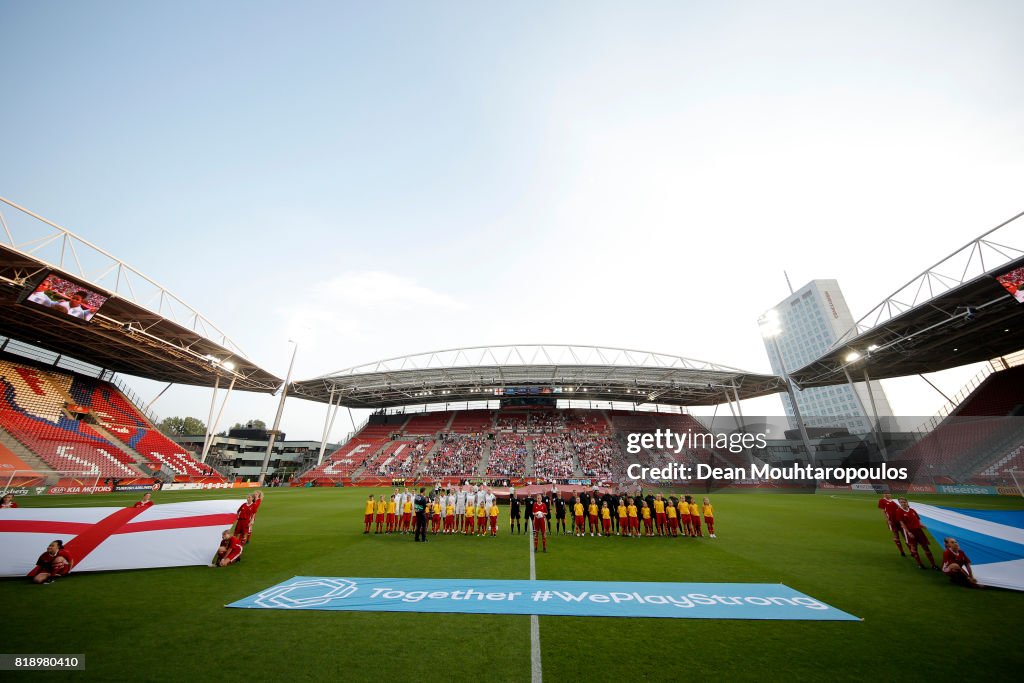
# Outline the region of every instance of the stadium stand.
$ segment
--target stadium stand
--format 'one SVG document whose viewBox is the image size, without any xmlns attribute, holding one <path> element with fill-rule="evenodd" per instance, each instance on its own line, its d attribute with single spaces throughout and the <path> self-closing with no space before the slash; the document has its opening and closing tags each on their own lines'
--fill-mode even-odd
<svg viewBox="0 0 1024 683">
<path fill-rule="evenodd" d="M 460 434 L 478 434 L 486 432 L 490 432 L 494 430 L 494 415 L 493 411 L 487 410 L 470 410 L 466 411 L 457 411 L 447 431 L 451 433 Z"/>
<path fill-rule="evenodd" d="M 478 464 L 486 448 L 487 436 L 470 432 L 469 434 L 449 434 L 444 437 L 434 455 L 425 467 L 424 474 L 432 478 L 443 477 L 469 478 L 478 472 Z"/>
<path fill-rule="evenodd" d="M 452 417 L 452 413 L 448 411 L 436 412 L 413 416 L 405 425 L 403 431 L 406 435 L 415 436 L 433 436 L 445 429 Z"/>
<path fill-rule="evenodd" d="M 1014 466 L 1016 452 L 1024 442 L 1024 420 L 1019 417 L 1024 410 L 1020 389 L 1024 380 L 1024 366 L 1017 366 L 991 374 L 972 391 L 946 418 L 914 444 L 899 454 L 898 459 L 917 464 L 920 477 L 926 477 L 935 483 L 977 480 L 1001 476 Z"/>
<path fill-rule="evenodd" d="M 0 427 L 56 471 L 88 472 L 108 477 L 143 477 L 139 464 L 177 476 L 222 478 L 218 473 L 201 465 L 191 454 L 160 433 L 116 387 L 104 381 L 53 371 L 44 371 L 25 365 L 0 359 Z M 67 409 L 69 405 L 95 419 L 99 425 L 131 449 L 139 457 L 133 458 L 86 423 L 72 418 Z"/>
</svg>

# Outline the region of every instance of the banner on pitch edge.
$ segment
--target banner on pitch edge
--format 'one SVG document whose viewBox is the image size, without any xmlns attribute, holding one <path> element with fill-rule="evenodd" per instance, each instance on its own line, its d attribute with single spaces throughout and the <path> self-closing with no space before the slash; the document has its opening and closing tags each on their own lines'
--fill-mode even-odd
<svg viewBox="0 0 1024 683">
<path fill-rule="evenodd" d="M 369 611 L 627 617 L 780 620 L 858 621 L 855 617 L 782 584 L 618 582 L 332 577 L 306 577 L 298 576 L 228 605 L 233 608 L 342 611 Z"/>
</svg>

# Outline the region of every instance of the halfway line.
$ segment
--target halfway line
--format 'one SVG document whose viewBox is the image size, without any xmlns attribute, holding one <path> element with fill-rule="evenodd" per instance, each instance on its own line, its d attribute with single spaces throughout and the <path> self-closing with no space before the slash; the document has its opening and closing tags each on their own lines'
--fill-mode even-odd
<svg viewBox="0 0 1024 683">
<path fill-rule="evenodd" d="M 540 643 L 539 628 L 539 616 L 533 613 L 530 617 L 531 645 L 531 679 L 532 683 L 542 683 L 542 669 Z M 530 581 L 536 581 L 535 558 L 532 528 L 532 520 L 531 522 L 531 533 L 527 534 L 528 538 L 530 553 Z"/>
</svg>

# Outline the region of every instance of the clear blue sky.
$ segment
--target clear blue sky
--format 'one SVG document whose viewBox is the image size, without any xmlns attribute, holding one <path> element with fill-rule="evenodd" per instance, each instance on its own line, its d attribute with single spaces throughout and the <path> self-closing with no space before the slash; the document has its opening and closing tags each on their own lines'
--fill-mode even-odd
<svg viewBox="0 0 1024 683">
<path fill-rule="evenodd" d="M 257 361 L 283 377 L 292 335 L 302 340 L 295 375 L 302 378 L 388 356 L 480 343 L 549 342 L 620 345 L 703 358 L 754 370 L 768 369 L 755 318 L 785 295 L 784 268 L 798 285 L 817 277 L 839 279 L 855 317 L 957 246 L 1021 210 L 1024 4 L 1012 2 L 716 3 L 5 2 L 0 0 L 1 193 L 104 247 L 162 283 L 213 319 Z M 897 413 L 930 414 L 943 400 L 919 379 L 885 384 Z M 320 408 L 290 401 L 283 426 L 291 437 L 319 438 Z M 157 413 L 206 415 L 208 394 L 181 387 L 159 400 Z M 265 398 L 235 396 L 225 422 L 273 416 L 273 403 Z M 972 368 L 936 380 L 954 392 Z M 780 413 L 776 398 L 746 412 Z M 144 396 L 159 389 L 139 382 Z"/>
</svg>

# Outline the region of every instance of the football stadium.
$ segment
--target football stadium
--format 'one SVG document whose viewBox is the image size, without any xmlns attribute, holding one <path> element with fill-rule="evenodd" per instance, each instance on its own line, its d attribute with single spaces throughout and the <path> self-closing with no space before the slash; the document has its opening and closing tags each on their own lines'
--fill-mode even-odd
<svg viewBox="0 0 1024 683">
<path fill-rule="evenodd" d="M 451 242 L 429 198 L 452 178 L 429 179 L 433 166 L 413 174 L 423 186 L 399 201 L 388 188 L 407 157 L 381 148 L 387 168 L 369 163 L 335 184 L 323 182 L 326 141 L 267 154 L 312 189 L 281 205 L 276 186 L 245 188 L 257 210 L 214 190 L 248 174 L 246 156 L 218 160 L 237 120 L 219 120 L 220 137 L 193 130 L 210 158 L 176 159 L 155 116 L 138 130 L 128 114 L 110 124 L 154 145 L 116 178 L 178 165 L 217 200 L 193 196 L 180 237 L 109 199 L 60 204 L 96 216 L 97 207 L 132 225 L 124 240 L 9 194 L 0 175 L 0 670 L 12 680 L 375 680 L 414 678 L 491 681 L 653 680 L 1012 680 L 1024 665 L 1024 211 L 989 224 L 982 211 L 957 219 L 957 236 L 937 230 L 880 268 L 866 254 L 892 250 L 883 238 L 865 247 L 844 287 L 859 300 L 878 285 L 893 293 L 854 317 L 835 278 L 792 287 L 781 301 L 763 289 L 763 272 L 738 272 L 738 256 L 687 234 L 675 264 L 650 259 L 642 268 L 672 270 L 673 292 L 616 273 L 636 241 L 644 254 L 670 251 L 629 225 L 649 217 L 626 191 L 629 220 L 612 216 L 617 229 L 575 232 L 569 247 L 496 219 Z M 162 76 L 171 110 L 174 93 L 203 92 L 235 115 L 267 84 L 327 84 L 302 70 L 342 49 L 310 16 L 299 40 L 286 19 L 274 31 L 238 34 L 212 17 L 202 39 L 251 56 L 247 46 L 281 43 L 258 69 L 217 72 L 219 52 L 181 68 L 189 83 Z M 481 104 L 465 94 L 473 77 L 432 63 L 447 42 L 478 34 L 492 15 L 464 6 L 443 26 L 392 17 L 366 24 L 367 71 L 385 83 L 417 82 L 436 67 L 454 109 L 501 121 L 506 102 Z M 859 238 L 817 222 L 801 253 L 784 237 L 743 266 L 781 272 L 787 257 L 827 276 L 836 256 Z M 410 278 L 363 270 L 364 284 L 329 275 L 384 255 L 400 273 L 411 261 L 485 294 L 467 307 Z M 416 230 L 390 234 L 362 214 L 316 226 L 315 195 L 335 193 L 383 214 L 420 201 Z M 322 340 L 313 363 L 295 369 L 302 345 L 291 338 L 286 373 L 243 349 L 283 340 L 287 322 Z M 719 339 L 716 321 L 760 310 L 750 341 L 764 356 L 735 367 L 734 339 Z M 891 387 L 912 382 L 943 398 L 939 410 L 908 417 L 893 408 Z M 397 106 L 359 110 L 364 122 L 391 131 L 424 104 L 418 89 Z M 632 319 L 642 299 L 661 302 L 670 333 L 649 333 Z M 334 131 L 321 111 L 292 109 L 274 127 Z M 522 262 L 506 271 L 485 252 L 556 253 L 557 267 Z M 247 224 L 264 209 L 275 232 L 252 252 Z M 642 73 L 608 60 L 600 62 L 599 103 L 607 79 Z M 402 53 L 395 34 L 433 37 L 416 57 Z M 516 82 L 496 56 L 498 92 L 544 87 Z M 616 60 L 642 45 L 657 27 L 618 26 L 611 33 L 639 31 Z M 150 21 L 140 7 L 110 20 L 129 28 Z M 497 344 L 469 332 L 487 320 L 505 335 Z M 535 325 L 509 313 L 520 297 L 536 308 Z M 687 345 L 721 346 L 722 358 L 687 357 Z M 238 237 L 237 252 L 214 247 L 219 230 Z M 704 261 L 714 283 L 689 272 L 687 258 Z M 632 144 L 607 158 L 635 169 Z M 645 74 L 640 88 L 662 89 L 666 72 Z M 94 188 L 107 184 L 117 156 L 96 172 Z M 597 129 L 616 130 L 630 98 Z M 189 203 L 174 188 L 162 188 L 165 206 Z M 519 45 L 510 61 L 529 63 L 534 44 Z M 457 213 L 478 207 L 469 181 Z M 506 297 L 484 287 L 491 280 L 513 280 Z M 415 128 L 449 131 L 446 114 Z M 565 58 L 541 49 L 544 70 Z M 524 165 L 542 179 L 545 156 Z M 373 310 L 375 325 L 343 309 Z M 39 21 L 8 8 L 19 27 Z M 649 66 L 670 53 L 651 47 Z M 359 93 L 387 88 L 359 80 Z M 399 285 L 405 306 L 384 291 Z M 140 56 L 162 47 L 135 44 Z"/>
<path fill-rule="evenodd" d="M 207 675 L 223 654 L 260 663 L 259 677 L 345 675 L 359 680 L 399 674 L 409 666 L 395 651 L 451 676 L 470 675 L 483 660 L 498 680 L 652 675 L 681 669 L 701 675 L 748 677 L 767 667 L 781 677 L 845 676 L 861 667 L 865 656 L 900 659 L 911 631 L 920 672 L 941 677 L 951 631 L 975 654 L 975 670 L 998 678 L 1021 662 L 1015 639 L 1024 606 L 1022 381 L 1024 313 L 1015 295 L 1024 267 L 1024 249 L 1003 242 L 1017 217 L 962 247 L 978 265 L 958 283 L 935 277 L 941 262 L 882 304 L 824 355 L 784 376 L 753 373 L 705 361 L 643 351 L 586 346 L 516 345 L 454 349 L 378 361 L 305 380 L 284 381 L 249 361 L 217 327 L 192 309 L 173 317 L 138 303 L 130 282 L 146 276 L 118 261 L 94 282 L 69 261 L 51 262 L 17 239 L 0 245 L 3 322 L 0 454 L 9 509 L 0 511 L 5 601 L 12 614 L 73 614 L 75 628 L 6 629 L 8 651 L 86 656 L 88 676 L 117 679 L 125 666 L 174 678 Z M 286 398 L 325 405 L 323 439 L 310 466 L 281 478 L 269 467 L 274 431 L 258 478 L 238 477 L 209 457 L 210 432 L 193 451 L 166 436 L 121 375 L 238 391 L 275 392 Z M 908 439 L 895 420 L 877 419 L 866 436 L 838 427 L 791 430 L 742 413 L 744 400 L 806 388 L 933 371 L 987 359 L 991 369 L 948 413 Z M 961 588 L 938 569 L 945 535 L 957 536 L 984 591 Z M 887 528 L 880 497 L 909 498 L 932 536 L 912 545 L 910 531 Z M 5 199 L 4 215 L 43 223 L 68 254 L 99 248 Z M 340 408 L 370 410 L 339 447 L 328 451 L 326 437 Z M 54 536 L 62 537 L 70 571 L 33 563 Z M 426 546 L 411 555 L 408 542 L 424 506 Z M 720 406 L 727 417 L 700 418 L 689 411 L 698 406 Z M 73 297 L 87 313 L 77 318 L 58 304 Z M 46 592 L 26 590 L 42 566 Z M 437 645 L 452 634 L 465 657 Z"/>
</svg>

